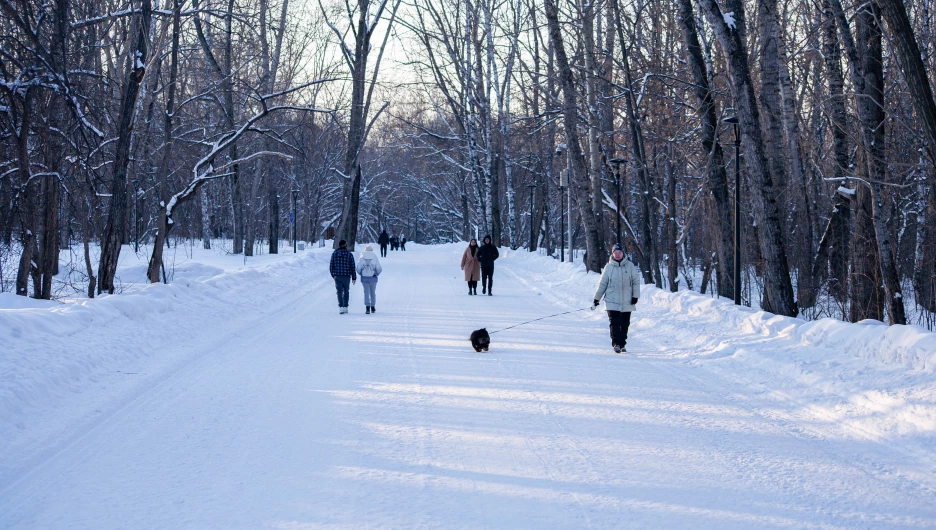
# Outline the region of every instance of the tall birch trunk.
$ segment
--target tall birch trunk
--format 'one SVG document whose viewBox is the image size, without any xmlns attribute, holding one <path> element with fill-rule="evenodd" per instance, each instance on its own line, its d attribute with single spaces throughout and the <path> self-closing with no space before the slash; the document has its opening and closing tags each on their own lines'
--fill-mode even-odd
<svg viewBox="0 0 936 530">
<path fill-rule="evenodd" d="M 694 12 L 691 0 L 679 0 L 679 15 L 696 97 L 701 130 L 701 141 L 703 149 L 707 156 L 707 187 L 713 199 L 715 212 L 713 223 L 715 244 L 718 261 L 716 272 L 718 295 L 728 298 L 734 298 L 733 273 L 734 265 L 733 242 L 733 215 L 723 149 L 718 139 L 718 123 L 716 103 L 708 81 L 709 74 L 698 35 Z"/>
<path fill-rule="evenodd" d="M 731 13 L 735 23 L 734 27 L 729 25 L 723 12 L 715 0 L 699 0 L 701 5 L 723 49 L 728 69 L 732 94 L 740 123 L 750 197 L 754 217 L 757 223 L 759 248 L 764 261 L 765 291 L 769 307 L 777 314 L 795 316 L 797 311 L 782 233 L 781 222 L 774 180 L 767 163 L 758 107 L 748 66 L 748 54 L 742 35 L 745 22 L 742 0 L 729 0 L 725 2 L 727 13 Z"/>
</svg>

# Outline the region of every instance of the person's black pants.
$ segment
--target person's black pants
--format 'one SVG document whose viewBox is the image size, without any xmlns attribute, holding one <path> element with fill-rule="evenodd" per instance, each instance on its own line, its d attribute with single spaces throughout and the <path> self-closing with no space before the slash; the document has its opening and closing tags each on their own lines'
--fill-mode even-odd
<svg viewBox="0 0 936 530">
<path fill-rule="evenodd" d="M 481 270 L 482 281 L 481 279 L 482 287 L 482 292 L 487 293 L 491 292 L 492 285 L 493 281 L 493 275 L 494 267 L 483 267 L 482 265 Z"/>
<path fill-rule="evenodd" d="M 387 255 L 387 245 L 380 245 L 381 255 L 381 257 L 386 257 Z"/>
<path fill-rule="evenodd" d="M 478 294 L 476 293 L 477 285 L 478 281 L 468 281 L 469 293 L 471 293 Z"/>
<path fill-rule="evenodd" d="M 625 348 L 631 316 L 631 312 L 624 312 L 609 310 L 607 311 L 610 323 L 610 334 L 612 342 L 612 346 L 616 345 Z"/>
</svg>

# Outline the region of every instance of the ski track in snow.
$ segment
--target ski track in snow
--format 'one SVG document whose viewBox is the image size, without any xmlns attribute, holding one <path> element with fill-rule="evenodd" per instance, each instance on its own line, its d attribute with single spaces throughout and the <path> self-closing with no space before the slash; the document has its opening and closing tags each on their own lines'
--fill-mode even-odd
<svg viewBox="0 0 936 530">
<path fill-rule="evenodd" d="M 504 251 L 496 267 L 493 296 L 470 296 L 457 265 L 463 246 L 413 247 L 388 255 L 377 290 L 377 314 L 363 315 L 361 284 L 352 287 L 351 314 L 339 316 L 325 250 L 311 250 L 236 282 L 217 280 L 219 291 L 193 284 L 191 295 L 170 290 L 179 300 L 153 312 L 126 310 L 95 328 L 42 335 L 38 346 L 16 339 L 14 359 L 28 359 L 48 348 L 81 360 L 80 369 L 60 370 L 54 355 L 26 367 L 0 363 L 12 389 L 0 407 L 0 528 L 280 528 L 284 529 L 419 528 L 936 528 L 936 378 L 933 371 L 890 365 L 799 339 L 782 321 L 757 330 L 675 308 L 663 292 L 647 288 L 632 322 L 627 355 L 612 354 L 604 311 L 573 313 L 493 334 L 490 353 L 473 353 L 467 335 L 479 326 L 494 331 L 537 317 L 588 306 L 599 277 L 580 268 L 522 252 Z M 96 354 L 123 347 L 134 349 L 126 356 Z"/>
</svg>

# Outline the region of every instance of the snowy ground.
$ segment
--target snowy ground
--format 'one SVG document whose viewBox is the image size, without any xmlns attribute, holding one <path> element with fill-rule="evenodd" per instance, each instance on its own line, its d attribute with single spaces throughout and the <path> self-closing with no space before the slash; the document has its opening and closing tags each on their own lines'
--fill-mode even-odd
<svg viewBox="0 0 936 530">
<path fill-rule="evenodd" d="M 605 314 L 586 310 L 494 334 L 490 353 L 475 354 L 466 338 L 477 326 L 495 330 L 538 317 L 588 306 L 598 277 L 578 266 L 505 250 L 496 272 L 495 296 L 469 297 L 457 265 L 461 246 L 413 247 L 384 259 L 376 315 L 364 315 L 361 285 L 353 286 L 351 315 L 338 315 L 325 249 L 252 259 L 201 252 L 176 265 L 174 284 L 135 287 L 117 296 L 63 303 L 27 301 L 0 294 L 0 527 L 5 528 L 715 528 L 936 528 L 936 335 L 915 328 L 779 318 L 690 293 L 671 294 L 647 288 L 632 326 L 627 356 L 610 353 Z M 130 260 L 121 269 L 126 280 L 139 275 L 141 265 Z"/>
</svg>

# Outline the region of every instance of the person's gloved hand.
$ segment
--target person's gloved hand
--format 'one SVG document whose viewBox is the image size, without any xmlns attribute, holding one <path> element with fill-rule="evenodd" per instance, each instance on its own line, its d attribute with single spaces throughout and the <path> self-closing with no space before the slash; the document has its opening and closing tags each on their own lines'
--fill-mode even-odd
<svg viewBox="0 0 936 530">
<path fill-rule="evenodd" d="M 593 301 L 594 303 L 593 307 L 597 307 L 599 304 L 600 303 L 598 299 L 596 299 Z"/>
<path fill-rule="evenodd" d="M 634 297 L 632 297 L 631 300 L 631 305 L 636 305 L 638 302 L 638 298 Z"/>
</svg>

